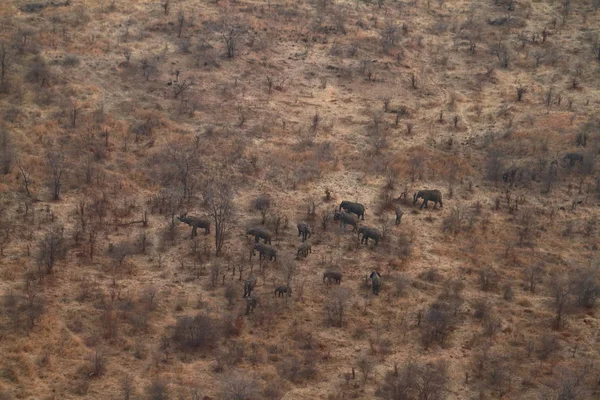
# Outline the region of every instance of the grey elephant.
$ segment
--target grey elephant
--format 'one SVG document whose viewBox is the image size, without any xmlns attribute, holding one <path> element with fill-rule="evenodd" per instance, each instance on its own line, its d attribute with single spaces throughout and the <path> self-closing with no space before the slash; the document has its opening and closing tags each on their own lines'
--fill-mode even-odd
<svg viewBox="0 0 600 400">
<path fill-rule="evenodd" d="M 342 279 L 342 273 L 338 271 L 325 271 L 323 275 L 323 282 L 329 285 L 333 282 L 336 284 L 340 284 Z"/>
<path fill-rule="evenodd" d="M 264 240 L 265 245 L 266 243 L 271 244 L 271 239 L 272 235 L 270 231 L 265 228 L 257 227 L 251 227 L 253 228 L 249 228 L 246 232 L 246 235 L 251 235 L 255 237 L 255 242 L 258 243 L 260 238 L 261 239 L 265 239 Z"/>
<path fill-rule="evenodd" d="M 395 210 L 395 225 L 400 225 L 402 217 L 404 213 L 400 207 L 398 205 Z"/>
<path fill-rule="evenodd" d="M 356 231 L 358 227 L 358 222 L 356 218 L 352 215 L 348 213 L 344 212 L 335 212 L 334 216 L 334 220 L 339 221 L 340 221 L 340 226 L 345 232 L 346 226 L 346 225 L 350 225 L 354 227 L 353 231 Z"/>
<path fill-rule="evenodd" d="M 255 277 L 250 277 L 244 281 L 244 293 L 243 297 L 246 298 L 251 296 L 252 292 L 255 287 L 257 283 L 257 278 Z"/>
<path fill-rule="evenodd" d="M 252 255 L 253 257 L 256 253 L 254 252 L 258 251 L 259 253 L 259 260 L 264 258 L 268 258 L 270 260 L 275 260 L 276 262 L 277 256 L 277 251 L 275 247 L 266 244 L 260 243 L 255 243 L 253 247 Z"/>
<path fill-rule="evenodd" d="M 364 220 L 365 212 L 365 206 L 359 203 L 352 202 L 345 200 L 341 202 L 338 212 L 339 211 L 343 209 L 349 213 L 356 214 L 358 219 L 360 219 Z"/>
<path fill-rule="evenodd" d="M 373 271 L 367 276 L 367 281 L 371 280 L 371 285 L 373 294 L 378 295 L 380 291 L 382 283 L 382 278 L 378 271 Z"/>
<path fill-rule="evenodd" d="M 382 236 L 381 232 L 378 230 L 374 228 L 370 228 L 365 226 L 362 226 L 358 228 L 358 232 L 359 238 L 362 233 L 361 244 L 363 243 L 368 244 L 368 239 L 371 239 L 375 241 L 375 246 L 377 246 Z"/>
<path fill-rule="evenodd" d="M 575 165 L 576 162 L 583 163 L 584 159 L 584 158 L 583 154 L 579 153 L 567 153 L 563 159 L 563 160 L 567 161 L 568 160 L 571 167 Z"/>
<path fill-rule="evenodd" d="M 188 216 L 186 212 L 178 216 L 178 220 L 192 227 L 191 238 L 197 237 L 197 229 L 200 228 L 204 229 L 206 235 L 210 233 L 210 221 L 206 218 L 201 218 L 192 216 Z"/>
<path fill-rule="evenodd" d="M 292 294 L 292 290 L 291 286 L 287 285 L 283 285 L 285 286 L 280 286 L 275 289 L 275 295 L 278 297 L 280 297 L 284 295 L 286 293 L 289 298 Z"/>
<path fill-rule="evenodd" d="M 307 241 L 307 242 L 302 243 L 298 248 L 297 251 L 297 258 L 301 258 L 299 257 L 302 256 L 305 258 L 307 257 L 309 253 L 312 253 L 312 247 L 311 243 Z"/>
<path fill-rule="evenodd" d="M 310 227 L 307 223 L 302 221 L 297 224 L 298 232 L 298 236 L 302 236 L 302 240 L 303 242 L 308 239 L 311 235 L 311 231 Z"/>
<path fill-rule="evenodd" d="M 421 204 L 420 209 L 424 208 L 422 207 L 428 208 L 428 201 L 434 201 L 434 207 L 437 207 L 438 202 L 442 208 L 443 207 L 442 198 L 442 193 L 438 190 L 421 190 L 414 194 L 413 199 L 413 205 L 417 203 L 418 199 L 423 199 L 423 203 Z"/>
<path fill-rule="evenodd" d="M 246 298 L 246 310 L 245 315 L 248 315 L 249 313 L 254 311 L 258 304 L 260 304 L 260 299 L 256 296 L 250 296 Z"/>
</svg>

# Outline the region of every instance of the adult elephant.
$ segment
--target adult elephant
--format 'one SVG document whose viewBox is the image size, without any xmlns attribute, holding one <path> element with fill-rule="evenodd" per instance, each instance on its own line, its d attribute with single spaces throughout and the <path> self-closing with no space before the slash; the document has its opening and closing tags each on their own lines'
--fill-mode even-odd
<svg viewBox="0 0 600 400">
<path fill-rule="evenodd" d="M 358 233 L 359 237 L 362 233 L 361 244 L 363 243 L 368 244 L 368 240 L 371 239 L 375 241 L 375 246 L 377 246 L 382 236 L 381 232 L 378 230 L 374 228 L 370 228 L 365 226 L 362 226 L 358 228 Z"/>
<path fill-rule="evenodd" d="M 338 211 L 341 211 L 343 208 L 346 212 L 351 213 L 356 215 L 358 219 L 360 219 L 364 220 L 365 212 L 365 206 L 359 203 L 352 202 L 344 200 L 341 203 Z"/>
<path fill-rule="evenodd" d="M 443 207 L 442 198 L 442 193 L 438 190 L 421 190 L 414 194 L 413 200 L 413 205 L 416 204 L 419 199 L 423 199 L 423 203 L 421 204 L 420 209 L 424 208 L 422 207 L 428 208 L 428 201 L 434 201 L 434 207 L 437 207 L 438 202 L 442 208 Z"/>
</svg>

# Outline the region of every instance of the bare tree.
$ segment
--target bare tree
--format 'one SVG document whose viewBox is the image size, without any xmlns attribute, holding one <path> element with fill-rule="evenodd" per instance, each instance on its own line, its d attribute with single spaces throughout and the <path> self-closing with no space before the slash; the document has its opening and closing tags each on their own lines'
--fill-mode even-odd
<svg viewBox="0 0 600 400">
<path fill-rule="evenodd" d="M 185 15 L 183 11 L 179 11 L 177 18 L 177 37 L 180 38 L 182 34 L 184 25 L 186 22 Z"/>
<path fill-rule="evenodd" d="M 181 186 L 183 199 L 189 199 L 192 195 L 192 191 L 194 176 L 201 168 L 201 161 L 198 153 L 201 146 L 200 136 L 196 136 L 193 143 L 183 143 L 171 145 L 167 148 L 166 155 L 169 167 L 166 172 L 165 178 L 167 181 L 176 180 Z"/>
<path fill-rule="evenodd" d="M 258 393 L 258 385 L 255 380 L 236 371 L 231 374 L 224 377 L 221 384 L 221 392 L 223 400 L 248 400 L 254 398 Z"/>
<path fill-rule="evenodd" d="M 14 155 L 14 150 L 10 135 L 6 129 L 0 129 L 0 169 L 3 174 L 7 174 L 11 172 L 15 154 Z"/>
<path fill-rule="evenodd" d="M 326 306 L 327 315 L 330 323 L 334 326 L 338 327 L 342 327 L 343 323 L 343 318 L 345 314 L 349 301 L 351 297 L 352 293 L 349 288 L 337 287 L 332 293 L 330 297 Z"/>
<path fill-rule="evenodd" d="M 234 220 L 234 209 L 233 200 L 235 195 L 234 190 L 229 178 L 213 178 L 212 181 L 207 182 L 204 191 L 205 206 L 208 214 L 213 219 L 215 227 L 215 256 L 221 255 L 226 238 Z"/>
<path fill-rule="evenodd" d="M 50 171 L 49 184 L 52 195 L 52 200 L 59 200 L 60 197 L 65 169 L 65 158 L 63 153 L 59 152 L 51 152 L 46 155 Z"/>
<path fill-rule="evenodd" d="M 6 74 L 12 62 L 12 55 L 8 47 L 5 42 L 0 42 L 0 92 L 1 88 L 5 81 Z"/>
<path fill-rule="evenodd" d="M 271 207 L 272 203 L 271 197 L 267 194 L 261 194 L 253 200 L 251 205 L 253 209 L 259 211 L 261 215 L 261 223 L 264 225 L 266 221 L 266 217 Z"/>
<path fill-rule="evenodd" d="M 239 40 L 246 31 L 245 27 L 239 24 L 235 23 L 230 23 L 224 22 L 222 28 L 221 34 L 226 46 L 227 58 L 234 58 Z"/>
<path fill-rule="evenodd" d="M 565 277 L 555 277 L 550 283 L 550 288 L 553 299 L 553 305 L 556 314 L 554 324 L 555 329 L 561 329 L 564 325 L 565 315 L 570 311 L 571 289 L 571 285 Z"/>
</svg>

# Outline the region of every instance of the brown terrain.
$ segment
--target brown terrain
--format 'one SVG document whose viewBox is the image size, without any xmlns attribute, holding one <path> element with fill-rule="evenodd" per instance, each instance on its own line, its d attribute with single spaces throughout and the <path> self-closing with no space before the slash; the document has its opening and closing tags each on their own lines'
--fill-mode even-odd
<svg viewBox="0 0 600 400">
<path fill-rule="evenodd" d="M 432 1 L 368 0 L 3 0 L 0 9 L 0 399 L 363 399 L 416 400 L 467 399 L 539 399 L 574 400 L 600 398 L 599 250 L 600 162 L 600 0 L 538 0 Z M 344 231 L 332 215 L 343 199 L 366 205 L 365 226 L 376 228 L 384 235 L 378 245 L 361 243 L 348 225 Z M 245 230 L 260 225 L 272 232 L 277 261 L 250 257 L 254 240 Z M 421 208 L 412 195 L 422 189 L 440 189 L 444 206 Z M 311 225 L 312 254 L 297 258 L 299 221 Z M 210 234 L 199 228 L 196 237 L 177 217 L 185 214 L 211 220 Z M 256 276 L 254 311 L 243 296 L 245 279 Z M 323 283 L 324 270 L 341 271 L 340 285 Z M 376 269 L 383 278 L 378 296 L 366 276 Z M 275 287 L 290 284 L 292 296 L 275 297 Z M 399 225 L 394 222 L 397 205 L 405 212 Z"/>
</svg>

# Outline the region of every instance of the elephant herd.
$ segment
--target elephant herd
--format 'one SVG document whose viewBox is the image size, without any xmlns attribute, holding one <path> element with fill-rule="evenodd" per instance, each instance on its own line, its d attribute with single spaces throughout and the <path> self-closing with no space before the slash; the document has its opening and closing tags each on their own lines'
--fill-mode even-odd
<svg viewBox="0 0 600 400">
<path fill-rule="evenodd" d="M 340 222 L 341 229 L 345 231 L 347 225 L 352 226 L 354 232 L 357 232 L 361 244 L 368 244 L 370 238 L 376 247 L 382 238 L 382 234 L 378 229 L 358 224 L 360 220 L 365 221 L 366 207 L 362 204 L 344 200 L 334 213 L 333 219 Z M 250 258 L 259 252 L 259 260 L 277 261 L 277 249 L 271 244 L 273 235 L 269 230 L 263 227 L 252 227 L 246 230 L 246 236 L 254 236 L 254 241 Z M 297 224 L 298 235 L 301 239 L 301 243 L 297 249 L 296 258 L 305 257 L 312 253 L 312 245 L 308 240 L 312 233 L 309 225 L 302 221 Z M 413 205 L 422 199 L 421 209 L 428 208 L 428 203 L 433 202 L 435 207 L 443 207 L 442 196 L 440 190 L 421 190 L 413 195 Z M 188 216 L 186 212 L 176 217 L 182 222 L 192 227 L 191 238 L 197 237 L 197 228 L 204 229 L 206 235 L 210 233 L 210 221 L 206 218 Z M 244 292 L 243 296 L 246 300 L 246 314 L 253 312 L 259 302 L 259 298 L 252 293 L 257 284 L 257 277 L 250 277 L 244 281 Z M 373 294 L 378 295 L 382 284 L 382 278 L 378 271 L 373 270 L 366 278 L 366 284 L 371 287 Z M 342 278 L 342 272 L 328 270 L 323 273 L 323 283 L 328 286 L 332 284 L 341 284 Z M 273 294 L 278 297 L 292 295 L 292 288 L 288 285 L 277 286 Z M 404 213 L 399 206 L 395 210 L 395 224 L 400 225 Z"/>
</svg>

